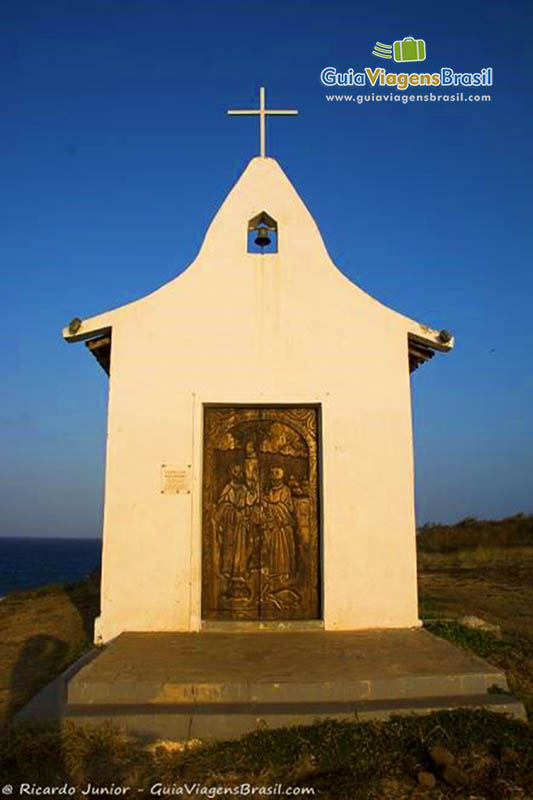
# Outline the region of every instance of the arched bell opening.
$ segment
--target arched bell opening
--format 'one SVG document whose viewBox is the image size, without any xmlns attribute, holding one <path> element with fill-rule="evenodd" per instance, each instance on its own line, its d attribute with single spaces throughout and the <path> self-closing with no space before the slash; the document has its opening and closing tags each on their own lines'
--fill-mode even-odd
<svg viewBox="0 0 533 800">
<path fill-rule="evenodd" d="M 248 223 L 248 232 L 247 249 L 248 253 L 259 254 L 277 253 L 278 249 L 278 229 L 277 222 L 269 215 L 264 211 L 251 219 Z"/>
</svg>

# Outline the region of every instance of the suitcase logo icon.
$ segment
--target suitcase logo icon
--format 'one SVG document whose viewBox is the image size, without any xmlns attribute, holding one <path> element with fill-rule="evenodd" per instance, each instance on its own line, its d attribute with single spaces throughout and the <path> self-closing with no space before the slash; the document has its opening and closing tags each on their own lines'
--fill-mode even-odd
<svg viewBox="0 0 533 800">
<path fill-rule="evenodd" d="M 425 40 L 420 39 L 416 40 L 412 37 L 404 37 L 403 40 L 398 40 L 393 43 L 393 53 L 394 61 L 401 62 L 424 61 L 426 58 L 426 47 Z"/>
</svg>

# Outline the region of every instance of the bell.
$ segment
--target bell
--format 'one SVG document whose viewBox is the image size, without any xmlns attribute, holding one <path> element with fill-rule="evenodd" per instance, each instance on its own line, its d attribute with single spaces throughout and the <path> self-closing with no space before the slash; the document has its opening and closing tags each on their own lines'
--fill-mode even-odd
<svg viewBox="0 0 533 800">
<path fill-rule="evenodd" d="M 268 229 L 264 227 L 260 227 L 257 232 L 257 236 L 255 240 L 256 245 L 260 246 L 262 248 L 270 244 L 271 242 Z"/>
</svg>

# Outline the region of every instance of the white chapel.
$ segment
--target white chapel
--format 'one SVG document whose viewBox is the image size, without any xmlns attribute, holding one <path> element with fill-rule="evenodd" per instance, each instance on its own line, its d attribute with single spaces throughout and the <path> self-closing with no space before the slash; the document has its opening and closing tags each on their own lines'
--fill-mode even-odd
<svg viewBox="0 0 533 800">
<path fill-rule="evenodd" d="M 446 331 L 433 330 L 383 305 L 350 281 L 331 260 L 313 217 L 276 160 L 265 155 L 265 117 L 271 112 L 260 92 L 260 155 L 251 160 L 210 224 L 195 260 L 172 281 L 137 301 L 83 320 L 75 318 L 62 334 L 68 342 L 84 342 L 109 375 L 109 390 L 103 542 L 101 616 L 96 620 L 95 641 L 103 644 L 125 631 L 198 632 L 218 626 L 221 630 L 322 628 L 327 631 L 418 626 L 410 372 L 438 351 L 449 352 L 454 341 Z"/>
</svg>

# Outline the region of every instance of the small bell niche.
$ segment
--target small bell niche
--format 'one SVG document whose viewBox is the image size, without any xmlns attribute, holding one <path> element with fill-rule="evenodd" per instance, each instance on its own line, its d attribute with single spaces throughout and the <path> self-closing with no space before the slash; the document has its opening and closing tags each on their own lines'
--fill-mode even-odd
<svg viewBox="0 0 533 800">
<path fill-rule="evenodd" d="M 248 223 L 247 248 L 247 252 L 253 254 L 269 254 L 278 252 L 278 229 L 277 222 L 268 214 L 264 210 L 252 218 Z"/>
</svg>

